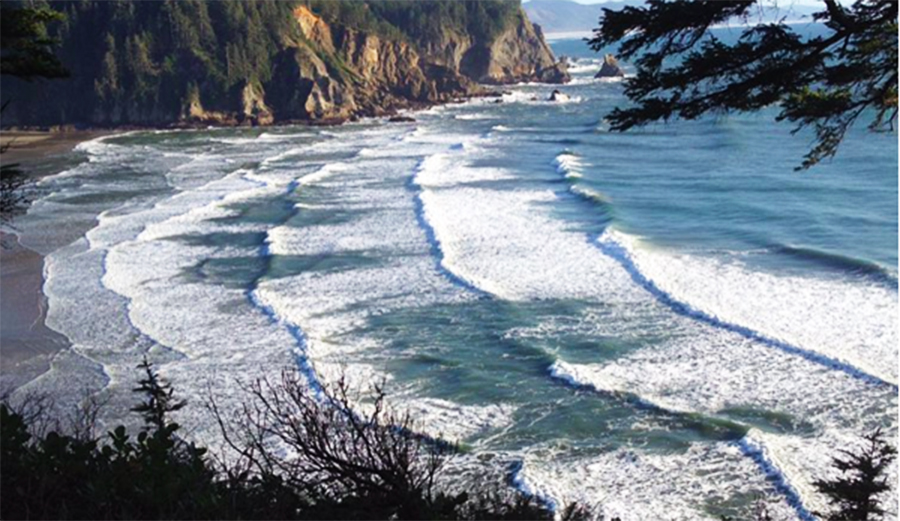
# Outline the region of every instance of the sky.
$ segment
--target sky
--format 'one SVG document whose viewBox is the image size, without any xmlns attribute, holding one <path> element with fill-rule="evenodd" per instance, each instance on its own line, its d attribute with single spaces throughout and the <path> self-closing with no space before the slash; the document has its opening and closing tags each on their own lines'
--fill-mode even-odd
<svg viewBox="0 0 900 521">
<path fill-rule="evenodd" d="M 823 5 L 823 0 L 768 0 L 768 3 L 777 4 L 782 7 L 790 5 L 805 6 L 819 6 Z M 606 3 L 610 1 L 616 1 L 614 0 L 573 0 L 578 3 L 585 4 L 591 4 Z M 854 0 L 839 0 L 839 3 L 844 4 L 850 4 Z M 526 4 L 529 0 L 523 0 Z M 559 0 L 562 1 L 571 1 L 569 0 Z"/>
</svg>

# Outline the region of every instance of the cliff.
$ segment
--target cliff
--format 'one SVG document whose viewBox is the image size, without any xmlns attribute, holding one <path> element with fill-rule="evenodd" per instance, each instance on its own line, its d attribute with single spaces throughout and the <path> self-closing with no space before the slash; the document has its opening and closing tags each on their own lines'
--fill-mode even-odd
<svg viewBox="0 0 900 521">
<path fill-rule="evenodd" d="M 569 80 L 564 65 L 556 62 L 539 29 L 531 24 L 517 0 L 485 0 L 478 2 L 443 0 L 429 2 L 300 0 L 296 2 L 168 0 L 160 2 L 62 2 L 50 5 L 66 14 L 67 21 L 47 29 L 60 43 L 58 54 L 72 75 L 70 79 L 36 83 L 3 79 L 3 98 L 13 100 L 3 115 L 3 126 L 77 124 L 100 126 L 137 125 L 266 125 L 285 121 L 335 122 L 361 116 L 389 114 L 399 109 L 423 106 L 486 92 L 482 84 L 501 84 L 528 81 L 563 82 Z"/>
</svg>

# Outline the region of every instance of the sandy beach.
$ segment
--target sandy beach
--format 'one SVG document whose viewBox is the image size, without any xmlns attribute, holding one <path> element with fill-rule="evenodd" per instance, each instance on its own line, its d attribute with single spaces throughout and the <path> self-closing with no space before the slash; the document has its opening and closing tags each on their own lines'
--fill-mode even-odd
<svg viewBox="0 0 900 521">
<path fill-rule="evenodd" d="M 0 389 L 5 390 L 17 387 L 29 381 L 47 370 L 51 359 L 54 354 L 68 345 L 68 339 L 45 326 L 47 306 L 46 298 L 42 292 L 43 278 L 43 257 L 19 244 L 16 236 L 3 233 L 2 238 L 3 247 L 0 251 Z"/>
<path fill-rule="evenodd" d="M 5 165 L 17 163 L 26 165 L 53 155 L 63 154 L 70 151 L 79 143 L 109 133 L 95 130 L 74 130 L 53 132 L 47 131 L 18 131 L 0 130 L 0 147 L 6 151 L 0 156 L 0 164 Z"/>
<path fill-rule="evenodd" d="M 68 345 L 68 339 L 44 325 L 47 309 L 46 298 L 42 292 L 44 260 L 43 256 L 21 245 L 15 233 L 0 232 L 0 322 L 0 391 L 8 390 L 26 383 L 47 370 L 54 354 Z M 36 175 L 47 174 L 46 169 L 30 168 L 51 157 L 69 152 L 80 142 L 97 137 L 103 133 L 94 131 L 43 132 L 37 131 L 0 131 L 0 146 L 6 149 L 0 157 L 0 165 L 19 164 L 26 174 Z"/>
</svg>

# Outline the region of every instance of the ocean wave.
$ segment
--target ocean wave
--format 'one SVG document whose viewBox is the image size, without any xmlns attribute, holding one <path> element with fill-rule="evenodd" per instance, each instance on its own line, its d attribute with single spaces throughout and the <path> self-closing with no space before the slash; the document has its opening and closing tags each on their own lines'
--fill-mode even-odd
<svg viewBox="0 0 900 521">
<path fill-rule="evenodd" d="M 564 175 L 565 178 L 572 179 L 581 178 L 583 175 L 582 171 L 583 165 L 579 156 L 569 151 L 564 151 L 555 157 L 554 162 L 557 167 L 557 172 Z"/>
<path fill-rule="evenodd" d="M 584 101 L 583 97 L 575 95 L 567 95 L 565 98 L 554 101 L 550 100 L 547 94 L 534 93 L 521 91 L 512 91 L 514 92 L 504 93 L 501 99 L 506 103 L 514 103 L 530 105 L 537 104 L 554 104 L 558 105 L 577 104 Z"/>
<path fill-rule="evenodd" d="M 896 388 L 897 298 L 894 290 L 877 286 L 807 277 L 787 277 L 752 271 L 738 264 L 684 255 L 669 255 L 638 246 L 635 238 L 609 228 L 594 242 L 603 252 L 618 260 L 639 285 L 677 312 L 860 378 L 885 383 Z M 831 298 L 834 293 L 844 296 L 838 302 Z"/>
<path fill-rule="evenodd" d="M 603 60 L 595 58 L 575 58 L 571 60 L 568 69 L 569 73 L 572 74 L 594 73 L 599 70 L 602 65 Z"/>
<path fill-rule="evenodd" d="M 471 114 L 458 114 L 454 116 L 454 119 L 461 120 L 469 121 L 473 121 L 490 120 L 497 119 L 497 117 L 488 114 L 480 113 L 475 113 Z"/>
<path fill-rule="evenodd" d="M 773 493 L 772 487 L 758 471 L 754 463 L 743 455 L 739 447 L 730 442 L 692 442 L 684 450 L 662 454 L 630 447 L 599 451 L 590 456 L 574 456 L 550 447 L 535 447 L 525 452 L 519 465 L 514 469 L 513 482 L 523 492 L 539 498 L 555 508 L 576 502 L 588 507 L 592 518 L 605 519 L 619 518 L 623 521 L 642 521 L 650 519 L 664 521 L 721 519 L 709 510 L 709 501 L 727 504 L 730 497 L 737 497 L 749 490 L 759 493 L 770 514 L 787 519 L 797 514 L 780 495 Z"/>
<path fill-rule="evenodd" d="M 898 283 L 897 273 L 877 263 L 866 260 L 834 253 L 819 249 L 799 246 L 783 245 L 777 245 L 770 248 L 771 252 L 785 255 L 812 262 L 825 267 L 834 268 L 854 274 L 859 274 L 871 277 L 896 287 Z"/>
<path fill-rule="evenodd" d="M 828 455 L 848 446 L 860 432 L 886 421 L 892 422 L 891 416 L 873 417 L 856 407 L 862 393 L 868 399 L 889 393 L 875 390 L 852 380 L 833 375 L 825 379 L 807 362 L 800 360 L 765 360 L 765 353 L 753 353 L 766 348 L 748 345 L 740 349 L 743 353 L 729 353 L 728 340 L 711 338 L 712 344 L 700 333 L 688 342 L 680 341 L 662 348 L 654 347 L 607 363 L 589 364 L 573 364 L 558 360 L 549 368 L 549 375 L 575 387 L 626 398 L 667 414 L 684 415 L 687 419 L 729 427 L 738 437 L 733 441 L 743 454 L 757 465 L 762 475 L 771 480 L 801 519 L 813 519 L 810 512 L 825 508 L 824 498 L 815 490 L 812 482 L 829 469 L 831 462 Z M 799 422 L 812 421 L 811 427 L 785 427 L 786 418 L 794 417 Z M 809 418 L 806 413 L 810 408 L 829 411 L 828 415 Z M 752 411 L 771 411 L 779 423 L 768 425 L 766 416 Z M 804 432 L 812 427 L 815 433 Z"/>
<path fill-rule="evenodd" d="M 587 201 L 601 206 L 606 212 L 612 209 L 612 200 L 605 194 L 599 191 L 588 188 L 574 183 L 569 189 L 570 192 Z"/>
</svg>

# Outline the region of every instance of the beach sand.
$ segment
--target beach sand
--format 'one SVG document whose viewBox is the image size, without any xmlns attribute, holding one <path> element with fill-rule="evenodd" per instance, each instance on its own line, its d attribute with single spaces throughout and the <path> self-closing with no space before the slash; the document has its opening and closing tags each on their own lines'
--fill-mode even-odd
<svg viewBox="0 0 900 521">
<path fill-rule="evenodd" d="M 33 379 L 48 370 L 51 359 L 59 351 L 69 346 L 69 339 L 45 326 L 47 302 L 42 290 L 44 260 L 41 255 L 21 245 L 14 233 L 0 232 L 0 392 L 11 390 Z M 49 173 L 45 168 L 37 168 L 38 164 L 52 157 L 69 152 L 80 142 L 100 136 L 102 132 L 90 131 L 48 132 L 28 131 L 0 131 L 0 147 L 12 143 L 0 157 L 0 164 L 6 165 L 18 163 L 26 174 L 37 175 Z"/>
<path fill-rule="evenodd" d="M 16 235 L 2 234 L 0 238 L 3 246 L 0 250 L 0 389 L 7 390 L 20 386 L 46 371 L 53 355 L 69 345 L 68 339 L 45 326 L 47 306 L 46 298 L 42 292 L 43 278 L 43 257 L 19 244 Z"/>
<path fill-rule="evenodd" d="M 25 165 L 41 160 L 53 155 L 63 154 L 70 151 L 79 143 L 109 133 L 95 130 L 75 130 L 55 132 L 45 131 L 16 131 L 0 130 L 0 147 L 6 151 L 0 156 L 0 164 L 5 165 L 17 163 Z"/>
</svg>

